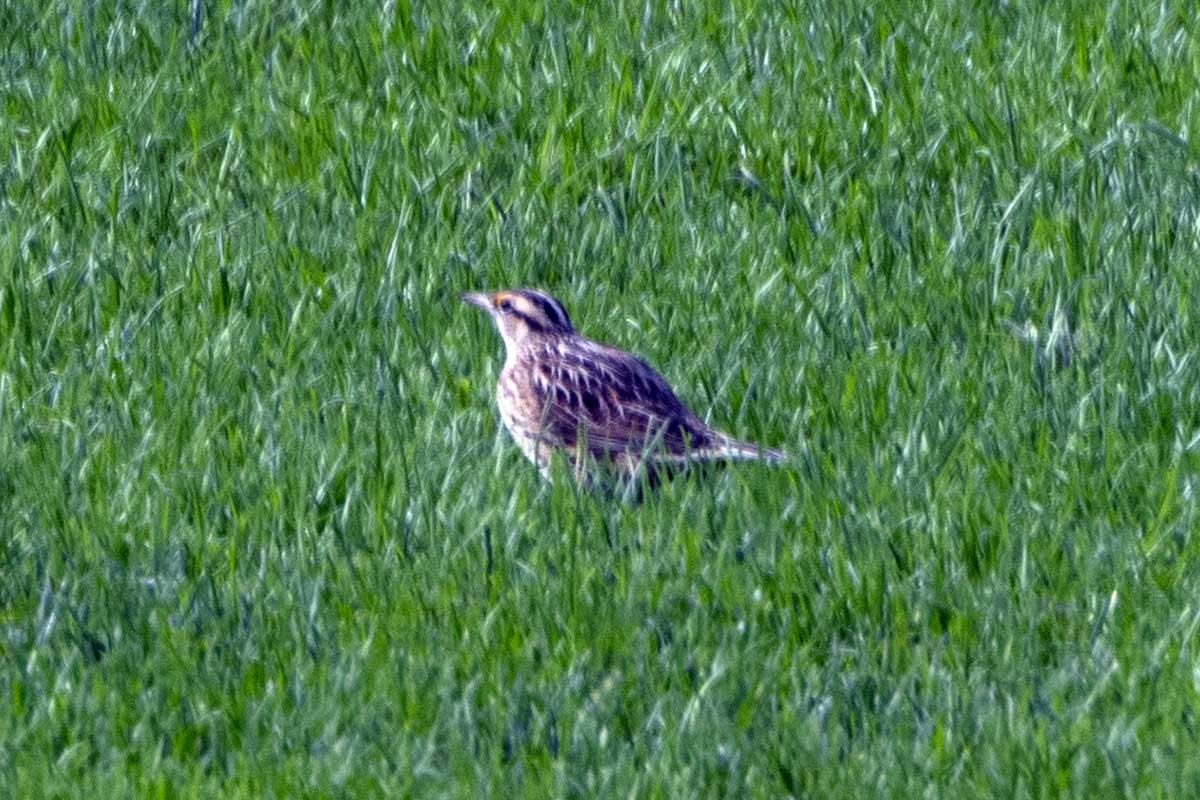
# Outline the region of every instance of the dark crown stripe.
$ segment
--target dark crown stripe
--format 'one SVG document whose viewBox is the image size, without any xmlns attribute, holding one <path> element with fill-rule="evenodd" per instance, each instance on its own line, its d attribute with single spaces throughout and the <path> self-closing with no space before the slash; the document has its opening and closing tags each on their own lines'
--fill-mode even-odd
<svg viewBox="0 0 1200 800">
<path fill-rule="evenodd" d="M 539 306 L 548 319 L 558 328 L 570 328 L 570 322 L 565 310 L 554 298 L 539 292 L 533 293 L 531 297 Z"/>
</svg>

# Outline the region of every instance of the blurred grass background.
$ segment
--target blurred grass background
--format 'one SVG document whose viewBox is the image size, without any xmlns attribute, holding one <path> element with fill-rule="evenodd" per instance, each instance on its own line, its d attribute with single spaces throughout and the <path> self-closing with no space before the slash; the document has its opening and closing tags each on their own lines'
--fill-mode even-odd
<svg viewBox="0 0 1200 800">
<path fill-rule="evenodd" d="M 0 782 L 10 796 L 946 796 L 1186 796 L 1200 789 L 1197 530 L 1200 145 L 1200 44 L 1191 3 L 699 2 L 694 4 L 213 2 L 181 3 L 0 1 L 0 710 Z M 646 356 L 713 425 L 796 455 L 780 470 L 751 465 L 681 480 L 636 506 L 542 482 L 500 430 L 492 393 L 502 347 L 484 318 L 456 301 L 459 291 L 538 284 L 559 296 L 583 333 Z"/>
</svg>

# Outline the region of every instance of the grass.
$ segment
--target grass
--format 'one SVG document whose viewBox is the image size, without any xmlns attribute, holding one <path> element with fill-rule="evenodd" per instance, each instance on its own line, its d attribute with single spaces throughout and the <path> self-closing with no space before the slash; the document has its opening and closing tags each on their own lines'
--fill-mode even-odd
<svg viewBox="0 0 1200 800">
<path fill-rule="evenodd" d="M 1004 796 L 1188 796 L 1200 790 L 1200 618 L 1196 495 L 1199 440 L 1200 47 L 1190 3 L 765 3 L 631 4 L 208 2 L 193 29 L 192 4 L 27 2 L 0 2 L 0 782 L 10 796 Z M 636 506 L 541 481 L 500 430 L 491 391 L 502 348 L 483 317 L 455 300 L 461 290 L 538 284 L 560 296 L 585 334 L 640 352 L 716 426 L 795 454 L 786 468 L 750 466 L 681 479 Z"/>
</svg>

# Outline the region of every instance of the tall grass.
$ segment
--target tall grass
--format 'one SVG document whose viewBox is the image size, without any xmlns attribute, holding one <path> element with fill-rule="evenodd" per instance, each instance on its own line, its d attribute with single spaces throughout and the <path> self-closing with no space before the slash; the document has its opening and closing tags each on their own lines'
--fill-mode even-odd
<svg viewBox="0 0 1200 800">
<path fill-rule="evenodd" d="M 865 3 L 339 3 L 246 1 L 191 4 L 0 2 L 0 728 L 0 785 L 8 796 L 914 796 L 1186 796 L 1200 789 L 1197 531 L 1200 146 L 1200 44 L 1190 3 Z M 680 480 L 636 505 L 541 481 L 500 430 L 491 395 L 501 347 L 485 321 L 455 300 L 461 290 L 538 284 L 561 298 L 584 333 L 639 353 L 658 366 L 696 411 L 724 430 L 795 454 L 784 469 L 752 465 Z"/>
</svg>

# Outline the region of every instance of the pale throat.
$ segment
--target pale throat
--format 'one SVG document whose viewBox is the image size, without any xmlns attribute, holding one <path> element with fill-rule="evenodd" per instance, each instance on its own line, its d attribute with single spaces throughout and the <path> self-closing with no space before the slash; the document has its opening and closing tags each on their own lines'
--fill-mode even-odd
<svg viewBox="0 0 1200 800">
<path fill-rule="evenodd" d="M 498 331 L 503 341 L 506 352 L 505 368 L 510 367 L 520 360 L 521 354 L 527 352 L 531 346 L 535 347 L 540 343 L 544 343 L 555 337 L 548 334 L 531 330 L 524 326 L 514 326 L 510 328 L 503 326 L 498 326 Z"/>
<path fill-rule="evenodd" d="M 524 327 L 511 327 L 498 325 L 498 330 L 505 346 L 506 354 L 505 366 L 509 366 L 515 362 L 525 343 L 530 337 L 530 332 Z"/>
</svg>

